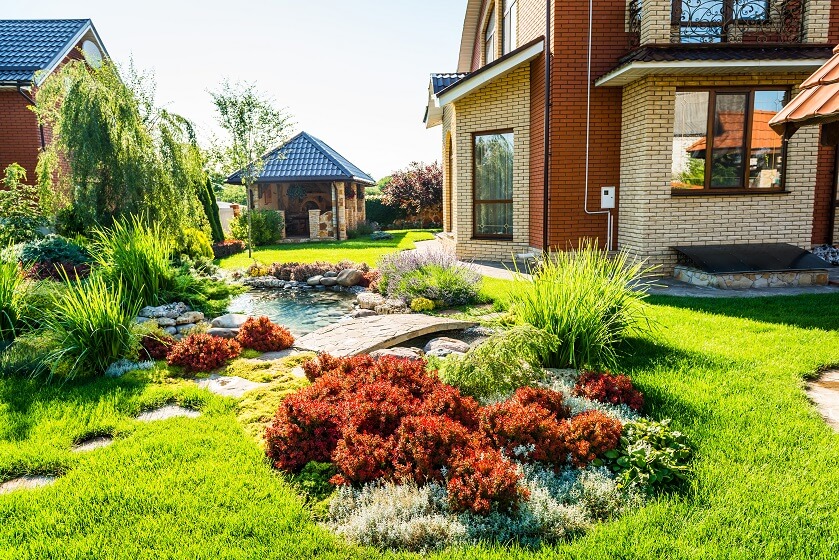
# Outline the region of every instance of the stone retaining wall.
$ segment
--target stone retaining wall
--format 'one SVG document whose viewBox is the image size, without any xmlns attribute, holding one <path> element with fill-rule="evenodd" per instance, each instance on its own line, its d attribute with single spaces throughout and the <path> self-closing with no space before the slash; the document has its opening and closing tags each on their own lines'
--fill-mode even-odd
<svg viewBox="0 0 839 560">
<path fill-rule="evenodd" d="M 708 273 L 694 268 L 681 265 L 677 265 L 674 270 L 674 276 L 677 280 L 693 285 L 723 289 L 775 288 L 817 286 L 824 286 L 828 284 L 828 270 L 822 270 L 777 272 L 739 273 L 717 274 Z"/>
</svg>

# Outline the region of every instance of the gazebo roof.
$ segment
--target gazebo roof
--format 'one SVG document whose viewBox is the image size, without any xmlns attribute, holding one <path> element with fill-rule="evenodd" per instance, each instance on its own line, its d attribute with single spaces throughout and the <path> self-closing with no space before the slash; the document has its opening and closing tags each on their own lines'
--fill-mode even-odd
<svg viewBox="0 0 839 560">
<path fill-rule="evenodd" d="M 375 180 L 322 141 L 305 132 L 301 132 L 281 146 L 263 156 L 264 166 L 257 183 L 273 182 L 338 181 L 352 181 L 373 185 Z M 227 178 L 227 184 L 242 184 L 242 169 Z"/>
</svg>

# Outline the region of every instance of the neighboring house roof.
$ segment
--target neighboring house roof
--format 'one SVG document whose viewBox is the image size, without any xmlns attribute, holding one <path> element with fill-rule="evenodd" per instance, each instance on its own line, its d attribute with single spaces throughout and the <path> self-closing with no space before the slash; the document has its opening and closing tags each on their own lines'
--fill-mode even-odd
<svg viewBox="0 0 839 560">
<path fill-rule="evenodd" d="M 780 134 L 784 132 L 788 124 L 795 128 L 828 123 L 839 120 L 839 47 L 835 47 L 833 57 L 800 86 L 801 92 L 776 115 L 769 124 Z"/>
<path fill-rule="evenodd" d="M 257 182 L 326 181 L 353 181 L 369 184 L 375 184 L 375 180 L 322 141 L 305 132 L 301 132 L 281 146 L 263 156 L 264 166 Z M 242 169 L 229 177 L 226 183 L 242 184 Z"/>
<path fill-rule="evenodd" d="M 721 112 L 718 117 L 717 124 L 718 130 L 715 134 L 713 144 L 714 149 L 731 149 L 742 148 L 744 143 L 743 119 L 744 115 L 738 112 Z M 775 114 L 773 111 L 755 110 L 753 116 L 751 147 L 752 152 L 764 150 L 780 150 L 782 146 L 782 137 L 770 128 L 769 122 Z M 706 137 L 703 137 L 685 150 L 689 152 L 706 151 Z"/>
<path fill-rule="evenodd" d="M 35 81 L 37 71 L 51 72 L 66 57 L 82 38 L 89 35 L 95 42 L 97 47 L 104 52 L 104 48 L 90 19 L 61 19 L 57 20 L 0 20 L 0 82 L 11 82 L 28 85 Z"/>
<path fill-rule="evenodd" d="M 469 75 L 469 73 L 439 73 L 437 74 L 431 74 L 431 83 L 433 91 L 435 95 L 444 89 L 458 82 Z"/>
</svg>

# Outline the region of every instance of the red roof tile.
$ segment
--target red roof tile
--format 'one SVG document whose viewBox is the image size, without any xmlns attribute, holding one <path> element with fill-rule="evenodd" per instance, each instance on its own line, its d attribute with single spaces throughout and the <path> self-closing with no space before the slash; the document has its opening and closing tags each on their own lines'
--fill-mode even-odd
<svg viewBox="0 0 839 560">
<path fill-rule="evenodd" d="M 816 125 L 839 120 L 839 46 L 834 51 L 834 56 L 801 85 L 801 92 L 769 122 L 770 126 L 780 134 L 791 124 L 795 127 Z"/>
</svg>

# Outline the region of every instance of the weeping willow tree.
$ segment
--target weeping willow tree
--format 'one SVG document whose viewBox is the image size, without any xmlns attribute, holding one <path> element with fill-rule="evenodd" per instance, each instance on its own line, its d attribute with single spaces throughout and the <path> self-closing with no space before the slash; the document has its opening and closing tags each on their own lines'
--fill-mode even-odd
<svg viewBox="0 0 839 560">
<path fill-rule="evenodd" d="M 127 80 L 123 80 L 114 64 L 107 61 L 95 69 L 81 61 L 71 61 L 47 78 L 36 94 L 36 112 L 40 122 L 52 132 L 52 140 L 40 156 L 37 173 L 42 192 L 52 195 L 45 202 L 54 210 L 71 205 L 78 219 L 89 229 L 96 226 L 110 226 L 115 220 L 132 215 L 144 215 L 172 234 L 189 226 L 209 231 L 209 224 L 198 199 L 198 189 L 204 186 L 206 179 L 201 153 L 192 127 L 186 119 L 155 106 L 153 80 L 129 67 Z"/>
</svg>

